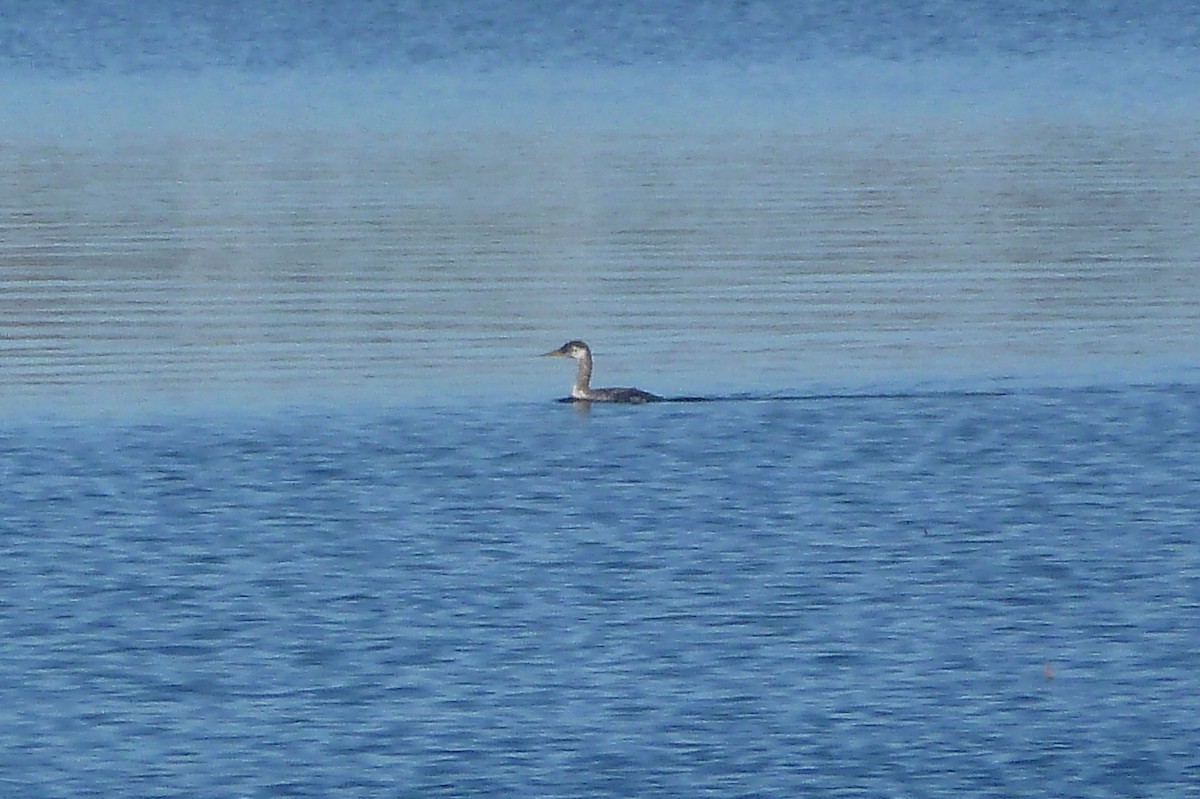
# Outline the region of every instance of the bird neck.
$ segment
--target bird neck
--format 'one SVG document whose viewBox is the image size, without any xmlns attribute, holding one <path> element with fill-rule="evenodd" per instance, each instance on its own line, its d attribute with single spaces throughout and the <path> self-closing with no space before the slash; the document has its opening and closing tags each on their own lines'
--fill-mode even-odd
<svg viewBox="0 0 1200 799">
<path fill-rule="evenodd" d="M 590 390 L 590 380 L 592 372 L 592 359 L 590 353 L 585 352 L 582 357 L 578 360 L 576 377 L 572 391 L 572 396 L 576 398 L 583 398 L 587 396 Z"/>
</svg>

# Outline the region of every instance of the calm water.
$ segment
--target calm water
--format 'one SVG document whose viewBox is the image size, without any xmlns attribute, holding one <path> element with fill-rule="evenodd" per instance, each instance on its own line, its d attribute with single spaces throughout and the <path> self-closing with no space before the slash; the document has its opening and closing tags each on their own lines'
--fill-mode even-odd
<svg viewBox="0 0 1200 799">
<path fill-rule="evenodd" d="M 1200 67 L 1195 24 L 1171 5 L 960 4 L 865 13 L 858 4 L 706 6 L 648 4 L 334 5 L 166 4 L 101 9 L 27 5 L 10 12 L 0 35 L 0 733 L 0 784 L 10 796 L 1175 796 L 1200 794 L 1200 707 L 1196 684 L 1200 435 Z M 532 357 L 577 336 L 597 351 L 597 381 L 714 401 L 586 409 L 549 401 L 568 392 L 570 365 Z"/>
<path fill-rule="evenodd" d="M 1020 127 L 1016 130 L 865 131 L 846 143 L 831 133 L 738 132 L 533 134 L 481 132 L 450 139 L 307 133 L 268 142 L 238 135 L 207 144 L 170 136 L 145 142 L 10 147 L 1 191 L 7 198 L 0 290 L 6 358 L 0 392 L 11 405 L 43 407 L 45 397 L 87 406 L 204 401 L 262 404 L 373 398 L 430 403 L 562 396 L 568 371 L 531 358 L 573 336 L 588 339 L 598 353 L 597 380 L 641 380 L 666 393 L 772 392 L 913 382 L 1062 381 L 1197 379 L 1200 281 L 1195 279 L 1200 162 L 1194 129 Z"/>
</svg>

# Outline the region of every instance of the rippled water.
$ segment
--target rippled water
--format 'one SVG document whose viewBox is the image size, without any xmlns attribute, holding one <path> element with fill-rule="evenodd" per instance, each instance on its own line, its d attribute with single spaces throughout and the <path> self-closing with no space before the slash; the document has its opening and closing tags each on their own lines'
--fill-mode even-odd
<svg viewBox="0 0 1200 799">
<path fill-rule="evenodd" d="M 950 394 L 578 409 L 545 403 L 439 413 L 162 420 L 147 423 L 11 428 L 0 434 L 4 690 L 10 701 L 0 717 L 0 771 L 21 795 L 428 795 L 690 796 L 902 793 L 1078 796 L 1181 795 L 1195 785 L 1200 712 L 1194 686 L 1200 565 L 1194 544 L 1200 489 L 1189 477 L 1200 455 L 1200 395 L 1192 388 L 984 395 Z"/>
<path fill-rule="evenodd" d="M 10 796 L 1021 796 L 1185 796 L 1200 782 L 1196 691 L 1200 422 L 1196 30 L 1175 6 L 958 3 L 944 10 L 900 3 L 876 15 L 855 5 L 568 4 L 546 6 L 502 4 L 276 4 L 16 5 L 0 33 L 0 580 L 0 784 Z M 534 356 L 577 336 L 593 344 L 597 382 L 704 400 L 618 407 L 564 405 L 571 366 Z"/>
</svg>

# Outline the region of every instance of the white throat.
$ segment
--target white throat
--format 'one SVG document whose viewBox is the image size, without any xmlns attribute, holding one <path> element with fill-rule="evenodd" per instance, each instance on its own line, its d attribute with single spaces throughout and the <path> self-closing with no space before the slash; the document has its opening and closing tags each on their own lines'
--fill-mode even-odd
<svg viewBox="0 0 1200 799">
<path fill-rule="evenodd" d="M 575 380 L 572 389 L 571 396 L 576 399 L 587 399 L 590 394 L 590 382 L 592 371 L 592 360 L 589 352 L 585 351 L 577 357 L 577 370 Z"/>
</svg>

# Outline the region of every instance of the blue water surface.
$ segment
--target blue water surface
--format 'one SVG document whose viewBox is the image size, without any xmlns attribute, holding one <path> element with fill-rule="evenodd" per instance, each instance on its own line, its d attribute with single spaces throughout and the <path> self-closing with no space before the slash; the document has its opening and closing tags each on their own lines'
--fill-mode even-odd
<svg viewBox="0 0 1200 799">
<path fill-rule="evenodd" d="M 1200 29 L 1186 4 L 1111 2 L 609 2 L 10 2 L 0 15 L 0 623 L 0 791 L 11 797 L 660 797 L 937 796 L 1174 797 L 1199 795 L 1200 423 L 1196 140 Z M 571 376 L 531 356 L 574 336 L 591 340 L 603 378 L 712 400 L 592 409 L 555 402 Z"/>
<path fill-rule="evenodd" d="M 11 795 L 604 796 L 980 795 L 1181 796 L 1196 786 L 1200 704 L 1194 689 L 1200 573 L 1195 540 L 1200 489 L 1189 476 L 1200 457 L 1200 394 L 1192 387 L 1145 388 L 693 403 L 583 410 L 553 403 L 473 410 L 217 417 L 7 426 L 0 437 L 5 711 L 0 716 L 0 772 Z"/>
<path fill-rule="evenodd" d="M 1188 5 L 1168 2 L 1053 2 L 1030 0 L 997 3 L 977 0 L 941 4 L 910 1 L 864 5 L 846 0 L 799 4 L 782 0 L 760 0 L 750 3 L 693 3 L 668 0 L 617 3 L 586 0 L 554 4 L 517 0 L 502 3 L 470 0 L 435 3 L 374 0 L 349 4 L 318 0 L 284 5 L 268 0 L 196 4 L 171 0 L 148 6 L 139 2 L 85 3 L 13 2 L 6 11 L 8 30 L 0 48 L 0 65 L 68 73 L 104 69 L 127 71 L 229 67 L 238 69 L 353 68 L 459 62 L 485 67 L 529 63 L 553 65 L 723 62 L 748 64 L 852 56 L 904 60 L 966 54 L 1030 56 L 1093 48 L 1120 50 L 1194 50 L 1200 42 L 1200 27 Z"/>
</svg>

